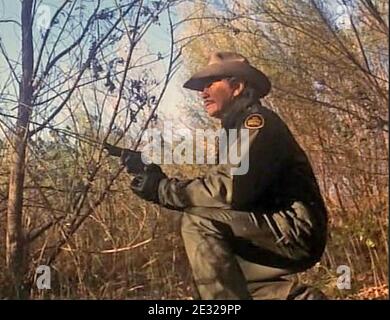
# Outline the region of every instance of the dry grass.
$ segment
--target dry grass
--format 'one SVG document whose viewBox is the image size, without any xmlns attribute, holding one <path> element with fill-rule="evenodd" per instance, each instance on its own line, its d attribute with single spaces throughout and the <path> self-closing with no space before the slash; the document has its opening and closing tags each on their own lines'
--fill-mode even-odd
<svg viewBox="0 0 390 320">
<path fill-rule="evenodd" d="M 79 230 L 61 250 L 60 254 L 52 266 L 52 290 L 37 290 L 34 285 L 28 295 L 33 299 L 193 299 L 195 295 L 191 274 L 180 236 L 180 213 L 149 204 L 135 197 L 129 190 L 127 176 L 123 175 L 113 188 L 115 192 L 87 219 Z M 333 299 L 381 299 L 388 298 L 387 276 L 387 223 L 386 210 L 374 217 L 369 214 L 356 219 L 356 215 L 343 216 L 331 220 L 331 234 L 326 252 L 321 262 L 317 266 L 305 273 L 299 275 L 300 280 L 320 288 Z M 61 228 L 53 228 L 31 246 L 30 250 L 33 260 L 31 271 L 42 262 L 40 254 L 48 243 L 61 236 Z M 336 268 L 340 265 L 352 266 L 351 290 L 338 290 L 336 284 L 338 276 Z M 0 294 L 1 298 L 7 298 L 6 284 L 4 251 L 0 250 L 0 257 Z M 200 172 L 188 167 L 185 173 L 168 170 L 171 175 L 195 176 Z M 1 232 L 4 235 L 4 215 L 2 215 Z M 0 245 L 4 247 L 4 236 L 2 236 Z"/>
</svg>

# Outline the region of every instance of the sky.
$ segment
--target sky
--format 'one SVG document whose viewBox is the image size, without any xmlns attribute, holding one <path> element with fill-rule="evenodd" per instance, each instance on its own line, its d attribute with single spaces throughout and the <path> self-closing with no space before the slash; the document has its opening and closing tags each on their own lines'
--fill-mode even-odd
<svg viewBox="0 0 390 320">
<path fill-rule="evenodd" d="M 3 45 L 6 49 L 8 54 L 13 57 L 17 57 L 20 46 L 20 36 L 19 28 L 16 24 L 12 23 L 0 23 L 0 38 Z M 0 3 L 0 20 L 7 19 L 13 19 L 19 21 L 20 9 L 20 5 L 19 1 L 1 0 Z M 3 55 L 0 55 L 0 85 L 4 80 L 5 73 L 9 70 L 4 59 Z"/>
<path fill-rule="evenodd" d="M 178 71 L 169 84 L 159 109 L 159 114 L 162 114 L 164 118 L 169 120 L 182 119 L 181 114 L 185 112 L 183 107 L 189 97 L 196 98 L 197 94 L 182 88 L 182 85 L 186 79 L 185 77 L 188 73 L 185 69 L 185 65 L 182 65 L 181 69 Z M 142 46 L 142 50 L 147 50 L 147 48 L 154 52 L 168 48 L 170 39 L 168 31 L 168 24 L 166 16 L 160 17 L 161 26 L 152 26 Z M 14 23 L 0 23 L 0 36 L 2 45 L 12 59 L 20 59 L 20 36 L 19 27 Z M 21 0 L 0 0 L 0 19 L 12 19 L 20 21 L 20 12 Z M 38 10 L 40 19 L 35 19 L 43 24 L 50 20 L 50 16 L 54 13 L 55 9 L 61 3 L 57 0 L 43 0 L 38 2 L 44 10 Z M 0 89 L 5 80 L 9 76 L 10 72 L 4 57 L 0 53 Z M 153 73 L 162 77 L 165 73 L 164 64 L 159 64 L 153 69 Z M 335 5 L 335 9 L 340 15 L 340 24 L 346 21 L 342 14 L 343 12 L 340 6 Z M 101 0 L 105 3 L 111 3 L 115 0 Z M 338 4 L 336 0 L 332 3 Z"/>
<path fill-rule="evenodd" d="M 164 115 L 164 119 L 170 119 L 174 120 L 181 111 L 180 106 L 185 103 L 187 91 L 181 87 L 184 80 L 184 66 L 182 66 L 173 78 L 169 84 L 159 109 L 159 113 Z M 19 27 L 14 23 L 0 23 L 0 34 L 1 42 L 7 53 L 13 59 L 20 59 L 20 51 L 21 43 Z M 152 26 L 146 37 L 144 42 L 141 47 L 146 50 L 146 47 L 155 52 L 168 47 L 170 39 L 168 31 L 168 24 L 166 16 L 160 17 L 161 26 Z M 9 19 L 20 21 L 20 17 L 21 1 L 17 0 L 0 0 L 0 20 Z M 42 9 L 38 9 L 39 14 L 37 15 L 40 19 L 35 20 L 45 25 L 45 21 L 49 21 L 51 16 L 55 11 L 55 7 L 58 7 L 59 0 L 44 0 L 39 2 Z M 8 78 L 10 71 L 4 57 L 0 53 L 0 88 L 2 88 L 4 81 Z M 156 75 L 164 76 L 166 68 L 160 65 L 153 70 Z M 105 2 L 110 2 L 113 0 L 102 0 Z"/>
</svg>

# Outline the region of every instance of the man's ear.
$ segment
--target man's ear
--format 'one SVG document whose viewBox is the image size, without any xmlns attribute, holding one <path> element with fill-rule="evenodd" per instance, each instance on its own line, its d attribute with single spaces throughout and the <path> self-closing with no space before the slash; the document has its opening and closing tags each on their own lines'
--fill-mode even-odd
<svg viewBox="0 0 390 320">
<path fill-rule="evenodd" d="M 245 86 L 244 82 L 241 81 L 237 83 L 233 92 L 233 96 L 236 97 L 240 95 L 243 91 L 245 87 Z"/>
</svg>

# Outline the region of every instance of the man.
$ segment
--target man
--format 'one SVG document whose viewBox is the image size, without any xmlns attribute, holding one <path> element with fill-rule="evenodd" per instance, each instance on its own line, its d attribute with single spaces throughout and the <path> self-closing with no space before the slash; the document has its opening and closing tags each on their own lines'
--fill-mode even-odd
<svg viewBox="0 0 390 320">
<path fill-rule="evenodd" d="M 306 270 L 318 262 L 325 248 L 327 229 L 327 213 L 309 161 L 282 120 L 272 111 L 261 105 L 260 99 L 269 93 L 271 85 L 268 79 L 262 72 L 250 65 L 246 58 L 239 54 L 230 52 L 216 52 L 211 55 L 207 66 L 195 74 L 184 84 L 185 88 L 200 91 L 208 115 L 220 119 L 223 129 L 243 129 L 249 132 L 248 169 L 246 174 L 234 175 L 232 163 L 215 165 L 205 176 L 187 180 L 168 178 L 157 165 L 147 166 L 144 173 L 135 177 L 131 185 L 132 190 L 141 197 L 169 208 L 183 211 L 182 222 L 182 237 L 199 294 L 202 299 L 326 299 L 320 291 L 288 280 L 282 277 Z M 242 143 L 239 135 L 236 143 Z"/>
</svg>

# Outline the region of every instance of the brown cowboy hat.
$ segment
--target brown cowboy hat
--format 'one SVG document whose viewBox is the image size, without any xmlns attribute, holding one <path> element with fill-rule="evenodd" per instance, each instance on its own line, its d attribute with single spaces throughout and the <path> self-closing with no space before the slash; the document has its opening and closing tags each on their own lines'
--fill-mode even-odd
<svg viewBox="0 0 390 320">
<path fill-rule="evenodd" d="M 255 88 L 259 90 L 259 95 L 262 97 L 267 95 L 272 87 L 269 79 L 264 73 L 250 65 L 247 59 L 243 56 L 237 53 L 231 52 L 213 52 L 210 56 L 207 66 L 196 73 L 187 81 L 184 83 L 183 87 L 194 90 L 202 91 L 205 85 L 211 81 L 227 77 L 236 77 L 247 81 Z"/>
</svg>

